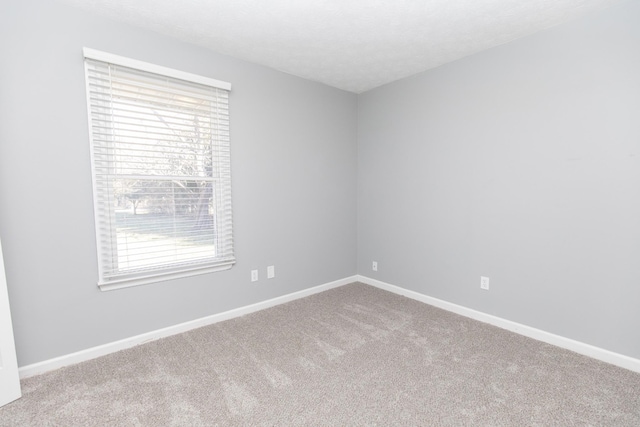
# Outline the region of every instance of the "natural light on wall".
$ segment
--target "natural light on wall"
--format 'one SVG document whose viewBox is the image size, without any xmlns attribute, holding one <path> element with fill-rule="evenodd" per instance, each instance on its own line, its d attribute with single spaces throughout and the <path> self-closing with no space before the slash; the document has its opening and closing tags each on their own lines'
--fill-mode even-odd
<svg viewBox="0 0 640 427">
<path fill-rule="evenodd" d="M 228 96 L 231 84 L 85 48 L 85 62 L 99 266 L 99 284 L 102 289 L 112 289 L 227 269 L 235 263 L 233 250 Z"/>
</svg>

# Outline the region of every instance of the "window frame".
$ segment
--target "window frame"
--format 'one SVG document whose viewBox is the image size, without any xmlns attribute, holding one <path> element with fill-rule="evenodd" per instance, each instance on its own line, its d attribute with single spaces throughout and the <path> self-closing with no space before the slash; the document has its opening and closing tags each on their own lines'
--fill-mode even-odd
<svg viewBox="0 0 640 427">
<path fill-rule="evenodd" d="M 224 229 L 228 235 L 218 237 L 228 242 L 231 250 L 222 254 L 223 261 L 217 261 L 211 257 L 211 261 L 171 267 L 171 263 L 141 272 L 123 273 L 109 276 L 105 274 L 104 256 L 108 253 L 112 257 L 118 257 L 116 240 L 112 237 L 104 238 L 100 230 L 101 221 L 100 216 L 105 214 L 114 215 L 115 208 L 99 200 L 99 191 L 105 191 L 98 187 L 96 166 L 97 162 L 94 147 L 94 139 L 89 70 L 88 60 L 97 61 L 111 65 L 124 67 L 148 73 L 223 90 L 229 92 L 232 84 L 226 82 L 157 65 L 96 50 L 84 47 L 83 50 L 89 130 L 95 225 L 98 261 L 98 285 L 101 290 L 110 290 L 141 285 L 230 269 L 235 263 L 235 258 L 233 246 L 232 207 L 230 177 L 222 189 L 227 192 L 227 204 L 218 208 L 229 212 Z M 230 171 L 230 154 L 224 167 Z M 218 223 L 212 231 L 214 236 L 218 234 Z M 109 233 L 113 236 L 115 225 Z M 167 174 L 158 176 L 166 178 Z M 109 248 L 101 251 L 101 247 Z M 225 148 L 229 149 L 228 144 Z"/>
</svg>

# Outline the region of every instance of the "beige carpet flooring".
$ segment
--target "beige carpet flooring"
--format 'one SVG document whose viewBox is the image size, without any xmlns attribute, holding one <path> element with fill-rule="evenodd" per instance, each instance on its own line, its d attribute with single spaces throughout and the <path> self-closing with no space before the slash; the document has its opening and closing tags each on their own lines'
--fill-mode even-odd
<svg viewBox="0 0 640 427">
<path fill-rule="evenodd" d="M 245 316 L 171 337 L 22 381 L 24 397 L 0 409 L 0 426 L 384 426 L 640 426 L 640 375 L 362 284 L 356 283 Z"/>
</svg>

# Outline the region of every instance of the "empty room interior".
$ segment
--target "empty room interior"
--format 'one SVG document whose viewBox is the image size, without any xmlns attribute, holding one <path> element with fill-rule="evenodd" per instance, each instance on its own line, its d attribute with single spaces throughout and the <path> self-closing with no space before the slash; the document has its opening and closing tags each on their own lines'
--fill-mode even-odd
<svg viewBox="0 0 640 427">
<path fill-rule="evenodd" d="M 640 425 L 640 2 L 635 0 L 489 1 L 240 1 L 8 0 L 0 8 L 0 234 L 10 319 L 22 397 L 0 408 L 1 425 Z"/>
</svg>

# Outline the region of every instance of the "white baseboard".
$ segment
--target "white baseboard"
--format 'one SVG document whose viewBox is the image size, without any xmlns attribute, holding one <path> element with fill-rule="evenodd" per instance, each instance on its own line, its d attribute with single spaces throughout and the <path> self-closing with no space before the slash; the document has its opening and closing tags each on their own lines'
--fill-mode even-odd
<svg viewBox="0 0 640 427">
<path fill-rule="evenodd" d="M 524 325 L 435 298 L 364 276 L 356 275 L 250 305 L 131 337 L 18 368 L 21 380 L 23 379 L 126 349 L 162 338 L 185 332 L 194 329 L 245 315 L 358 281 L 369 285 L 428 304 L 466 317 L 486 323 L 599 360 L 640 373 L 640 360 Z"/>
<path fill-rule="evenodd" d="M 364 283 L 400 295 L 452 312 L 469 318 L 493 325 L 512 332 L 550 344 L 611 364 L 636 372 L 640 373 L 640 360 L 587 344 L 514 322 L 442 300 L 428 296 L 374 279 L 361 275 L 357 276 L 359 282 Z"/>
<path fill-rule="evenodd" d="M 85 361 L 126 349 L 162 338 L 185 332 L 190 330 L 238 317 L 285 303 L 357 281 L 357 276 L 349 277 L 278 297 L 250 305 L 164 328 L 80 351 L 40 362 L 24 366 L 19 368 L 20 379 L 23 379 L 48 372 L 53 370 Z"/>
</svg>

